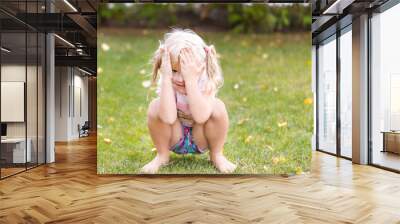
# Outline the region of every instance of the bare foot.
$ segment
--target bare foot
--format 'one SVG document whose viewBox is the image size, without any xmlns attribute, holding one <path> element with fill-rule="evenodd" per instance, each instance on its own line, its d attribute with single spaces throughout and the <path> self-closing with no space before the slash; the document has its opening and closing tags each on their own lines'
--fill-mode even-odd
<svg viewBox="0 0 400 224">
<path fill-rule="evenodd" d="M 141 170 L 142 173 L 149 174 L 154 174 L 158 171 L 161 166 L 166 165 L 168 164 L 169 160 L 169 155 L 165 156 L 160 156 L 162 155 L 157 154 L 157 156 L 150 162 L 144 166 Z"/>
<path fill-rule="evenodd" d="M 222 173 L 231 173 L 235 170 L 237 166 L 228 160 L 226 158 L 224 155 L 220 154 L 221 155 L 212 156 L 211 160 L 216 168 Z"/>
</svg>

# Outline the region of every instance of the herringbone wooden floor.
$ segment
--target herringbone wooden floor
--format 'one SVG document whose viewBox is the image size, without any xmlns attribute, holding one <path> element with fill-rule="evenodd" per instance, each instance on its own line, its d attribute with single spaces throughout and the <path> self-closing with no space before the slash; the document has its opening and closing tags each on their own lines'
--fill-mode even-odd
<svg viewBox="0 0 400 224">
<path fill-rule="evenodd" d="M 321 153 L 314 153 L 312 173 L 288 178 L 272 176 L 253 177 L 249 176 L 233 177 L 155 177 L 115 176 L 96 176 L 96 145 L 95 138 L 91 137 L 80 141 L 57 145 L 56 163 L 40 167 L 7 179 L 0 181 L 0 223 L 173 223 L 374 223 L 400 223 L 400 175 L 368 166 L 352 165 L 350 161 L 340 159 Z"/>
</svg>

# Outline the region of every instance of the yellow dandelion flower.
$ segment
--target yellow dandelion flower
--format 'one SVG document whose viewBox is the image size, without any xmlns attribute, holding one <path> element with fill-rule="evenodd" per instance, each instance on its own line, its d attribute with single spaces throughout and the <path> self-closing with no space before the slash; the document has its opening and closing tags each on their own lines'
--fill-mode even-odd
<svg viewBox="0 0 400 224">
<path fill-rule="evenodd" d="M 108 138 L 104 138 L 104 142 L 107 144 L 110 144 L 112 142 L 111 139 Z"/>
<path fill-rule="evenodd" d="M 287 122 L 285 121 L 283 122 L 278 122 L 277 126 L 278 124 L 278 127 L 286 127 L 287 126 Z"/>
<path fill-rule="evenodd" d="M 253 138 L 254 137 L 250 135 L 245 139 L 245 143 L 249 143 Z"/>
<path fill-rule="evenodd" d="M 307 99 L 303 99 L 305 100 L 303 101 L 305 105 L 311 105 L 313 103 L 313 99 L 311 98 L 305 98 Z"/>
<path fill-rule="evenodd" d="M 303 171 L 301 167 L 296 167 L 295 171 L 296 173 L 296 175 L 300 175 L 304 172 Z"/>
</svg>

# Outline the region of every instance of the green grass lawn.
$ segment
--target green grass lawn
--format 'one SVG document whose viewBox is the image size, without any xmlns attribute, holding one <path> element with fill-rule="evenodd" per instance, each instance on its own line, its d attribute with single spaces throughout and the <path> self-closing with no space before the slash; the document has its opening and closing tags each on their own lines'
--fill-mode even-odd
<svg viewBox="0 0 400 224">
<path fill-rule="evenodd" d="M 227 33 L 208 33 L 199 33 L 207 42 L 215 45 L 224 74 L 225 82 L 218 95 L 226 104 L 230 119 L 230 127 L 223 153 L 238 166 L 236 174 L 298 174 L 309 170 L 311 157 L 311 138 L 313 127 L 313 112 L 311 86 L 311 38 L 309 33 L 303 33 L 242 35 Z M 155 156 L 154 146 L 149 135 L 146 122 L 146 113 L 148 104 L 156 95 L 153 88 L 145 88 L 141 83 L 150 79 L 151 67 L 149 60 L 159 44 L 164 32 L 143 30 L 114 30 L 100 29 L 98 37 L 98 65 L 99 69 L 98 80 L 98 151 L 97 156 L 98 174 L 134 174 Z M 171 164 L 161 169 L 158 173 L 173 174 L 211 174 L 218 173 L 208 160 L 208 153 L 204 155 L 179 155 L 171 154 Z"/>
</svg>

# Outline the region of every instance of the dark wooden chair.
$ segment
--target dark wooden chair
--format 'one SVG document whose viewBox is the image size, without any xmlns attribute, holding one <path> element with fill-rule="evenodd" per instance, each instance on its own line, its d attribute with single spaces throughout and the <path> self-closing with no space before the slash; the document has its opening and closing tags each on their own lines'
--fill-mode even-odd
<svg viewBox="0 0 400 224">
<path fill-rule="evenodd" d="M 79 138 L 83 137 L 87 137 L 89 135 L 89 131 L 90 127 L 89 121 L 85 121 L 84 125 L 80 126 L 78 123 L 78 126 Z"/>
</svg>

